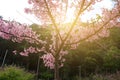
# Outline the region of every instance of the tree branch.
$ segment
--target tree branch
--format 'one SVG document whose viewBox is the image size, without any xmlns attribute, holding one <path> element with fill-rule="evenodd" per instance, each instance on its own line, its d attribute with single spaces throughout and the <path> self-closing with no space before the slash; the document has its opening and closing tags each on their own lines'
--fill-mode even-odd
<svg viewBox="0 0 120 80">
<path fill-rule="evenodd" d="M 98 46 L 102 48 L 106 51 L 107 51 L 107 48 L 105 47 L 97 41 L 94 42 L 98 45 Z"/>
<path fill-rule="evenodd" d="M 22 36 L 20 37 L 25 37 L 26 39 L 26 37 L 36 41 L 36 43 L 41 44 L 41 42 L 40 41 L 35 39 L 35 38 L 27 36 Z M 4 33 L 8 35 L 10 35 L 16 38 L 21 38 L 17 36 L 16 36 L 13 34 L 3 31 L 0 30 L 0 32 Z"/>
<path fill-rule="evenodd" d="M 47 2 L 48 1 L 44 0 L 46 7 L 47 8 L 49 17 L 50 17 L 53 24 L 55 28 L 56 32 L 59 36 L 62 41 L 62 37 L 61 36 L 58 28 L 54 18 L 53 17 L 49 7 Z"/>
<path fill-rule="evenodd" d="M 59 55 L 59 53 L 64 45 L 67 39 L 70 35 L 70 34 L 76 23 L 79 17 L 79 15 L 84 11 L 82 11 L 85 1 L 86 0 L 83 0 L 81 6 L 80 10 L 79 10 L 78 14 L 75 19 L 71 26 L 71 27 L 63 41 L 60 46 L 58 50 L 57 51 L 57 55 Z"/>
<path fill-rule="evenodd" d="M 92 3 L 92 0 L 91 1 L 82 11 L 82 12 L 86 10 Z"/>
<path fill-rule="evenodd" d="M 70 45 L 79 43 L 88 39 L 96 34 L 101 31 L 104 27 L 106 25 L 112 20 L 118 16 L 120 15 L 117 15 L 115 16 L 106 22 L 97 30 L 92 34 L 88 35 L 88 36 L 75 42 L 67 44 L 65 45 Z"/>
</svg>

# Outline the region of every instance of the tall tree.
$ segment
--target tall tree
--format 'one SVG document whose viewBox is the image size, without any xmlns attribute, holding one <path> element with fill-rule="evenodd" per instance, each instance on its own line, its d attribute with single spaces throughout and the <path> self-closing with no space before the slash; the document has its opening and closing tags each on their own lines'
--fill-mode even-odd
<svg viewBox="0 0 120 80">
<path fill-rule="evenodd" d="M 29 4 L 33 5 L 31 9 L 28 9 L 27 7 L 26 12 L 29 13 L 29 12 L 35 14 L 43 24 L 49 23 L 53 24 L 52 40 L 52 44 L 50 44 L 49 49 L 46 54 L 42 57 L 44 61 L 45 65 L 51 68 L 54 68 L 55 72 L 55 80 L 60 80 L 59 75 L 59 68 L 64 65 L 63 64 L 64 60 L 65 62 L 64 55 L 68 53 L 66 49 L 67 46 L 74 48 L 82 41 L 90 41 L 98 39 L 101 37 L 105 37 L 109 36 L 109 28 L 113 27 L 113 25 L 118 26 L 119 26 L 119 22 L 118 20 L 120 16 L 119 11 L 120 11 L 119 6 L 120 8 L 119 2 L 120 4 L 120 0 L 117 0 L 115 5 L 113 9 L 112 10 L 108 10 L 104 8 L 101 16 L 97 15 L 96 19 L 88 22 L 86 25 L 86 28 L 85 26 L 81 24 L 77 25 L 80 21 L 78 21 L 83 14 L 91 9 L 92 9 L 93 5 L 103 0 L 28 0 Z M 75 15 L 71 18 L 73 19 L 70 25 L 62 25 L 66 22 L 67 18 L 67 14 L 71 14 L 72 13 L 68 13 L 71 8 L 73 11 L 73 15 Z M 70 15 L 69 17 L 71 17 Z"/>
</svg>

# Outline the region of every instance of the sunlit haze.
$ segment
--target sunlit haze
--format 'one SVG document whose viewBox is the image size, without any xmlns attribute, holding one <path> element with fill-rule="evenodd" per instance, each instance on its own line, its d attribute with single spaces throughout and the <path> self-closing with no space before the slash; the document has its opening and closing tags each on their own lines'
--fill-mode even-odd
<svg viewBox="0 0 120 80">
<path fill-rule="evenodd" d="M 24 8 L 26 7 L 30 7 L 28 3 L 27 4 L 27 0 L 0 0 L 0 16 L 4 17 L 3 18 L 3 19 L 8 20 L 15 20 L 21 23 L 25 23 L 29 24 L 36 23 L 41 23 L 39 22 L 38 21 L 35 17 L 35 16 L 28 14 L 24 13 Z M 95 14 L 99 14 L 101 11 L 100 12 L 100 7 L 111 8 L 112 6 L 112 2 L 109 0 L 103 0 L 103 2 L 97 4 L 97 7 L 95 4 L 95 10 L 89 13 L 86 13 L 83 17 L 82 15 L 82 19 L 81 17 L 82 21 L 86 21 L 90 19 L 90 18 L 95 16 Z M 69 22 L 71 21 L 74 15 L 73 14 L 73 9 L 68 9 L 68 11 L 66 17 L 67 17 L 66 21 Z"/>
<path fill-rule="evenodd" d="M 96 14 L 101 14 L 102 13 L 100 8 L 104 8 L 111 9 L 113 6 L 113 2 L 110 0 L 103 0 L 103 1 L 98 3 L 94 6 L 94 10 L 89 12 L 86 12 L 81 18 L 82 21 L 85 22 L 91 19 L 91 18 L 95 18 L 96 16 Z"/>
<path fill-rule="evenodd" d="M 101 8 L 105 8 L 110 9 L 113 7 L 113 2 L 110 0 L 104 0 L 101 2 L 95 4 L 97 5 L 94 5 L 94 10 L 90 11 L 91 12 L 86 12 L 85 14 L 81 16 L 81 21 L 85 22 L 89 20 L 91 20 L 91 18 L 95 18 L 96 16 L 96 14 L 101 14 Z M 76 9 L 72 8 L 69 8 L 66 15 L 66 22 L 72 22 L 74 17 L 75 17 L 74 14 L 74 10 Z"/>
<path fill-rule="evenodd" d="M 24 8 L 26 7 L 30 7 L 28 3 L 27 4 L 27 0 L 0 0 L 0 16 L 4 17 L 3 18 L 3 19 L 8 20 L 13 20 L 17 21 L 21 23 L 25 23 L 29 24 L 36 23 L 40 23 L 36 20 L 38 19 L 34 19 L 36 18 L 32 15 L 24 13 Z"/>
</svg>

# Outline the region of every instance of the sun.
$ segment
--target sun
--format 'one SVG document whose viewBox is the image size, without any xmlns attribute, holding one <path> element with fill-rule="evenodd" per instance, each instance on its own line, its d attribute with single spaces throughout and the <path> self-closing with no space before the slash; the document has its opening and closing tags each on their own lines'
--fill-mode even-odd
<svg viewBox="0 0 120 80">
<path fill-rule="evenodd" d="M 75 18 L 74 13 L 75 9 L 73 8 L 68 8 L 66 15 L 65 23 L 68 23 L 73 22 L 74 18 Z"/>
<path fill-rule="evenodd" d="M 74 20 L 76 16 L 74 15 L 75 13 L 75 9 L 73 8 L 68 8 L 66 15 L 65 23 L 72 23 Z M 96 14 L 90 14 L 92 13 L 88 14 L 90 12 L 86 12 L 84 15 L 80 16 L 80 20 L 83 22 L 86 22 L 91 19 L 92 16 L 92 18 L 96 16 L 93 16 Z"/>
</svg>

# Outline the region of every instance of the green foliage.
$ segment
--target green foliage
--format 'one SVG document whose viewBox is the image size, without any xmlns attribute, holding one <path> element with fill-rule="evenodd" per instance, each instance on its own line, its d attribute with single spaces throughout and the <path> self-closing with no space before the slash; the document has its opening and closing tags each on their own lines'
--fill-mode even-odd
<svg viewBox="0 0 120 80">
<path fill-rule="evenodd" d="M 91 42 L 81 42 L 81 43 L 77 49 L 69 51 L 69 53 L 66 58 L 65 66 L 64 67 L 68 73 L 67 73 L 69 78 L 69 76 L 71 77 L 67 80 L 73 80 L 70 78 L 75 78 L 73 77 L 79 75 L 79 70 L 78 66 L 81 66 L 81 76 L 83 77 L 88 76 L 92 74 L 99 73 L 115 73 L 115 72 L 120 70 L 120 34 L 119 36 L 120 32 L 120 28 L 116 28 L 118 27 L 111 29 L 110 30 L 110 36 L 108 37 L 102 38 L 98 40 Z M 101 78 L 103 77 L 95 75 L 97 76 L 95 77 L 101 80 L 103 79 Z M 91 80 L 93 80 L 92 78 Z M 97 80 L 96 78 L 95 80 Z"/>
<path fill-rule="evenodd" d="M 116 48 L 118 47 L 113 46 L 111 47 L 110 48 L 107 52 L 107 53 L 104 58 L 104 62 L 105 60 L 104 65 L 104 66 L 106 69 L 107 70 L 112 71 L 116 72 L 114 71 L 120 70 L 120 49 Z"/>
<path fill-rule="evenodd" d="M 50 42 L 52 28 L 51 25 L 42 26 L 35 24 L 33 24 L 29 27 L 31 27 L 33 31 L 34 31 L 38 34 L 40 35 L 40 39 L 45 40 L 46 38 L 50 38 L 48 39 Z"/>
<path fill-rule="evenodd" d="M 120 72 L 116 72 L 118 73 L 110 74 L 97 74 L 91 75 L 87 77 L 82 77 L 76 76 L 71 80 L 120 80 L 120 75 L 119 77 L 120 73 Z"/>
<path fill-rule="evenodd" d="M 107 78 L 101 75 L 93 75 L 92 78 L 94 80 L 109 80 Z"/>
<path fill-rule="evenodd" d="M 34 75 L 30 73 L 25 71 L 25 70 L 18 67 L 12 66 L 7 66 L 9 67 L 5 67 L 5 68 L 0 70 L 0 80 L 33 80 L 34 79 Z"/>
<path fill-rule="evenodd" d="M 51 72 L 46 71 L 44 72 L 42 72 L 41 77 L 46 80 L 52 78 L 53 78 L 53 74 L 49 73 Z"/>
<path fill-rule="evenodd" d="M 120 80 L 120 75 L 119 77 L 120 73 L 120 72 L 116 72 L 118 73 L 110 74 L 105 74 L 107 75 L 103 74 L 96 74 L 92 76 L 92 80 Z"/>
</svg>

